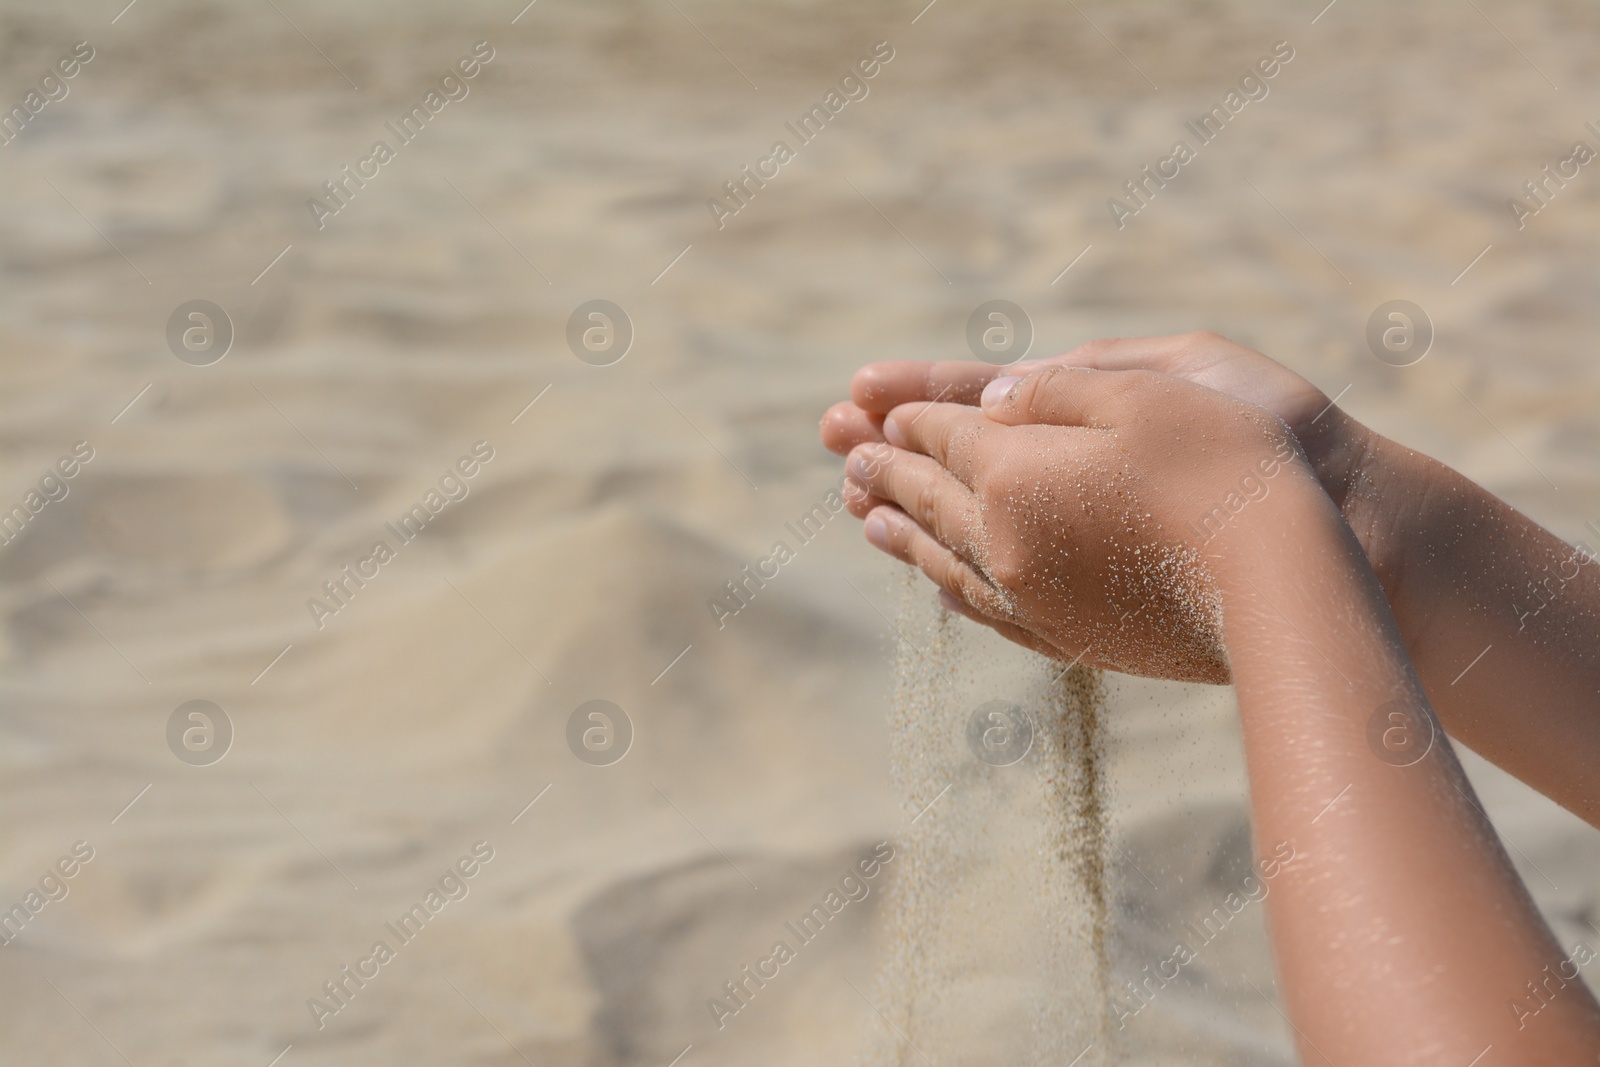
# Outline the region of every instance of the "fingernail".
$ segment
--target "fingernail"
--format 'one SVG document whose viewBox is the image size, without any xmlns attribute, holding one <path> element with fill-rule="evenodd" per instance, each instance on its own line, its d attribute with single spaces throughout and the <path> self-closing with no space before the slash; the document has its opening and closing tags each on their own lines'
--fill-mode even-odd
<svg viewBox="0 0 1600 1067">
<path fill-rule="evenodd" d="M 906 447 L 906 440 L 900 429 L 895 415 L 892 413 L 885 418 L 883 426 L 883 431 L 885 439 L 888 443 L 896 447 L 902 448 Z"/>
<path fill-rule="evenodd" d="M 888 528 L 886 520 L 880 515 L 875 512 L 865 520 L 864 533 L 867 540 L 873 545 L 881 550 L 888 550 Z"/>
<path fill-rule="evenodd" d="M 993 379 L 985 388 L 982 394 L 981 401 L 982 407 L 987 408 L 996 406 L 1004 400 L 1021 378 L 1017 376 L 1007 376 Z"/>
<path fill-rule="evenodd" d="M 948 591 L 941 588 L 938 599 L 940 604 L 945 610 L 957 613 L 964 613 L 961 601 Z"/>
<path fill-rule="evenodd" d="M 847 472 L 851 475 L 864 483 L 867 479 L 867 461 L 859 448 L 852 451 L 847 460 Z"/>
<path fill-rule="evenodd" d="M 1025 375 L 1041 368 L 1048 364 L 1048 360 L 1036 359 L 1034 360 L 1024 360 L 1018 361 L 1010 365 L 1009 369 Z"/>
</svg>

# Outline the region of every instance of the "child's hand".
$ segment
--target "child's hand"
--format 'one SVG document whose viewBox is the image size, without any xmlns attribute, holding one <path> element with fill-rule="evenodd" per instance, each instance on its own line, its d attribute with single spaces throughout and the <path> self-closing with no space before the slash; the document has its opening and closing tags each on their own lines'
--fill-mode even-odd
<svg viewBox="0 0 1600 1067">
<path fill-rule="evenodd" d="M 905 403 L 890 411 L 882 427 L 889 444 L 864 444 L 852 451 L 849 472 L 873 497 L 898 506 L 876 506 L 868 516 L 867 539 L 896 557 L 917 565 L 946 590 L 948 605 L 1043 653 L 1138 674 L 1221 683 L 1229 679 L 1217 617 L 1216 562 L 1232 550 L 1239 531 L 1269 524 L 1273 508 L 1264 502 L 1274 486 L 1316 489 L 1282 421 L 1250 404 L 1180 379 L 1144 371 L 1093 371 L 1051 366 L 1018 380 L 996 381 L 985 394 L 983 411 L 960 404 Z M 1221 507 L 1227 521 L 1203 523 Z M 1246 496 L 1241 487 L 1266 487 Z"/>
<path fill-rule="evenodd" d="M 985 386 L 996 377 L 1025 374 L 1044 366 L 1084 367 L 1102 370 L 1146 370 L 1187 380 L 1250 403 L 1282 419 L 1295 434 L 1324 487 L 1358 532 L 1372 527 L 1365 517 L 1353 518 L 1343 506 L 1371 432 L 1332 406 L 1326 395 L 1300 375 L 1262 354 L 1212 332 L 1180 335 L 1092 340 L 1058 356 L 1000 367 L 973 361 L 893 361 L 868 364 L 855 373 L 851 383 L 851 400 L 832 406 L 821 421 L 821 437 L 826 447 L 842 456 L 859 444 L 882 440 L 883 417 L 897 405 L 920 400 L 976 405 Z M 858 492 L 848 494 L 852 513 L 863 518 L 875 503 Z"/>
<path fill-rule="evenodd" d="M 1020 375 L 1045 366 L 1059 365 L 1107 370 L 1149 370 L 1195 382 L 1268 410 L 1292 426 L 1308 422 L 1325 408 L 1329 399 L 1306 379 L 1263 354 L 1214 333 L 1200 332 L 1157 337 L 1111 338 L 1091 340 L 1061 355 L 1002 367 L 973 361 L 892 361 L 869 364 L 857 371 L 851 382 L 851 403 L 834 406 L 838 415 L 824 422 L 824 441 L 831 447 L 846 434 L 866 432 L 896 405 L 921 400 L 938 400 L 975 405 L 985 385 L 995 377 Z M 855 419 L 852 407 L 864 416 Z"/>
</svg>

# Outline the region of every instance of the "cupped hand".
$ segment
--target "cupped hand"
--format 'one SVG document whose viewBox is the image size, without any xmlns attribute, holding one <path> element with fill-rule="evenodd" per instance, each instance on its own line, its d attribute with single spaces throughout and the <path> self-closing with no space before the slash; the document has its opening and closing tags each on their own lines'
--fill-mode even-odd
<svg viewBox="0 0 1600 1067">
<path fill-rule="evenodd" d="M 882 550 L 918 567 L 942 588 L 947 605 L 1046 655 L 1147 676 L 1222 683 L 1230 677 L 1221 641 L 1216 560 L 1238 550 L 1235 533 L 1271 522 L 1272 507 L 1262 502 L 1281 485 L 1321 492 L 1282 419 L 1250 403 L 1180 378 L 1142 370 L 1108 371 L 1046 366 L 1021 379 L 996 380 L 982 395 L 983 409 L 948 401 L 899 403 L 885 413 L 884 442 L 859 443 L 850 453 L 849 474 L 876 503 L 867 516 L 866 537 Z"/>
<path fill-rule="evenodd" d="M 1331 406 L 1329 398 L 1307 380 L 1263 354 L 1214 333 L 1190 333 L 1181 335 L 1093 340 L 1052 358 L 999 367 L 974 361 L 893 361 L 870 364 L 857 371 L 851 383 L 851 400 L 834 405 L 823 417 L 820 433 L 825 446 L 842 456 L 858 445 L 883 440 L 883 417 L 898 405 L 922 400 L 977 406 L 984 387 L 997 377 L 1021 375 L 1047 365 L 1108 370 L 1146 370 L 1180 378 L 1244 401 L 1273 414 L 1288 424 L 1310 459 L 1326 491 L 1341 505 L 1351 482 L 1364 428 Z M 860 519 L 879 503 L 856 485 L 846 494 L 850 511 Z"/>
</svg>

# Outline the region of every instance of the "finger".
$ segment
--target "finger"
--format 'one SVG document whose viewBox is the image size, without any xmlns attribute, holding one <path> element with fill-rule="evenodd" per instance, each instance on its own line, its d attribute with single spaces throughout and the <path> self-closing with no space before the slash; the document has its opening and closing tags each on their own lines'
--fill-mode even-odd
<svg viewBox="0 0 1600 1067">
<path fill-rule="evenodd" d="M 989 419 L 1007 425 L 1041 424 L 1103 428 L 1113 425 L 1121 416 L 1125 399 L 1130 391 L 1149 387 L 1154 381 L 1174 379 L 1144 371 L 1102 371 L 1080 368 L 1048 366 L 1021 378 L 1010 377 L 997 379 L 987 387 L 982 399 L 982 412 Z"/>
<path fill-rule="evenodd" d="M 1014 623 L 988 615 L 969 604 L 947 589 L 941 588 L 938 601 L 945 609 L 992 629 L 1010 641 L 1052 659 L 1060 660 L 1062 656 L 1058 650 L 1037 635 Z"/>
<path fill-rule="evenodd" d="M 923 401 L 976 405 L 984 387 L 998 376 L 1021 376 L 1046 366 L 1077 366 L 1103 370 L 1148 369 L 1177 376 L 1189 376 L 1216 361 L 1232 343 L 1217 334 L 1204 332 L 1152 337 L 1106 338 L 1090 340 L 1064 353 L 1047 358 L 1021 361 L 1004 367 L 969 361 L 886 361 L 866 365 L 856 372 L 851 385 L 852 400 L 865 410 L 883 415 L 899 404 Z"/>
<path fill-rule="evenodd" d="M 1216 334 L 1201 332 L 1165 336 L 1093 339 L 1059 355 L 998 366 L 968 361 L 887 361 L 869 364 L 857 371 L 851 385 L 851 397 L 861 409 L 883 415 L 899 404 L 923 401 L 977 405 L 983 388 L 996 377 L 1021 376 L 1046 366 L 1074 366 L 1105 370 L 1146 369 L 1187 378 L 1200 372 L 1220 358 L 1233 343 Z"/>
<path fill-rule="evenodd" d="M 1047 366 L 1065 366 L 1104 370 L 1144 369 L 1177 376 L 1187 376 L 1220 356 L 1223 348 L 1233 343 L 1214 333 L 1189 333 L 1150 337 L 1103 338 L 1087 341 L 1064 353 L 1047 359 L 1021 361 L 1003 369 L 1009 375 L 1022 376 Z"/>
<path fill-rule="evenodd" d="M 897 507 L 885 506 L 874 510 L 867 518 L 864 529 L 866 539 L 876 547 L 902 561 L 918 567 L 923 573 L 943 589 L 949 590 L 967 603 L 997 614 L 1003 611 L 1002 599 L 994 587 L 967 562 Z"/>
<path fill-rule="evenodd" d="M 841 492 L 847 511 L 856 518 L 864 519 L 875 507 L 891 503 L 890 501 L 874 496 L 855 478 L 848 476 L 844 479 Z"/>
<path fill-rule="evenodd" d="M 974 558 L 977 536 L 981 530 L 981 519 L 975 494 L 941 465 L 928 457 L 894 448 L 887 457 L 883 452 L 888 446 L 862 446 L 852 452 L 848 465 L 851 476 L 862 483 L 871 494 L 896 504 L 941 542 L 969 559 Z"/>
<path fill-rule="evenodd" d="M 928 456 L 947 469 L 966 485 L 973 485 L 973 459 L 976 443 L 990 423 L 977 408 L 961 404 L 943 403 L 911 403 L 898 406 L 886 416 L 883 426 L 885 439 L 892 445 Z"/>
<path fill-rule="evenodd" d="M 869 413 L 852 402 L 841 402 L 830 407 L 821 420 L 819 431 L 823 444 L 831 451 L 840 455 L 845 455 L 858 444 L 882 440 L 882 415 Z"/>
<path fill-rule="evenodd" d="M 1008 372 L 1006 368 L 968 360 L 958 361 L 888 361 L 866 365 L 856 372 L 851 383 L 851 398 L 861 409 L 881 415 L 901 404 L 921 401 L 954 403 L 975 406 L 984 386 L 993 379 Z"/>
</svg>

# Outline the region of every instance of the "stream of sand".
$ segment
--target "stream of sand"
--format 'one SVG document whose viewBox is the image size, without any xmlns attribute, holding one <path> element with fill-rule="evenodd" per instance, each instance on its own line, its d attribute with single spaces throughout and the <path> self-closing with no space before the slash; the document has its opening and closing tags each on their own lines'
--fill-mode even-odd
<svg viewBox="0 0 1600 1067">
<path fill-rule="evenodd" d="M 1020 650 L 1012 657 L 975 656 L 958 619 L 926 604 L 928 591 L 909 581 L 900 598 L 897 680 L 890 713 L 892 778 L 908 820 L 886 909 L 884 961 L 874 999 L 881 1013 L 864 1062 L 874 1067 L 969 1063 L 1098 1064 L 1115 1062 L 1111 1000 L 1111 901 L 1103 685 L 1100 671 L 1080 665 L 1068 668 Z M 997 691 L 1018 701 L 1031 742 L 1016 762 L 998 766 L 978 757 L 967 742 L 969 722 Z"/>
</svg>

